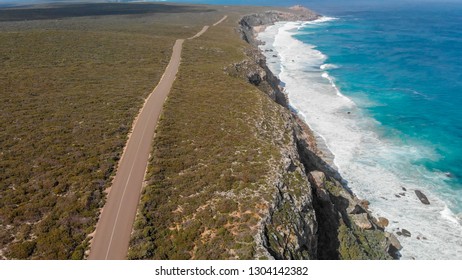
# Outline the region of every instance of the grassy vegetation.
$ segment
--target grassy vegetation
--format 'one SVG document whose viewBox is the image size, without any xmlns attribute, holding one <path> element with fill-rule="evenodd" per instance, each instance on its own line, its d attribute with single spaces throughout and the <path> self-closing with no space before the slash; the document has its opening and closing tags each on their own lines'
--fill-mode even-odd
<svg viewBox="0 0 462 280">
<path fill-rule="evenodd" d="M 158 82 L 169 59 L 175 38 L 189 37 L 200 29 L 191 14 L 174 15 L 160 14 L 139 18 L 130 16 L 82 18 L 72 18 L 58 21 L 0 22 L 0 145 L 0 257 L 27 259 L 81 259 L 88 248 L 88 234 L 94 230 L 100 208 L 104 203 L 104 190 L 109 186 L 132 123 L 145 98 Z"/>
<path fill-rule="evenodd" d="M 223 70 L 226 66 L 244 59 L 243 43 L 235 33 L 233 26 L 219 26 L 210 28 L 200 39 L 185 42 L 179 74 L 165 106 L 163 115 L 157 129 L 147 176 L 147 185 L 143 192 L 129 254 L 130 259 L 253 259 L 255 252 L 254 236 L 258 233 L 257 228 L 272 201 L 276 188 L 268 183 L 269 178 L 279 173 L 280 150 L 285 135 L 282 109 L 261 92 L 242 79 L 230 76 Z"/>
<path fill-rule="evenodd" d="M 176 39 L 190 37 L 205 25 L 209 25 L 224 16 L 223 10 L 198 6 L 174 9 L 167 5 L 157 10 L 141 9 L 134 4 L 128 10 L 112 4 L 105 6 L 83 6 L 83 10 L 72 12 L 72 6 L 51 10 L 23 10 L 13 13 L 0 10 L 0 207 L 0 257 L 19 259 L 83 259 L 89 243 L 89 234 L 94 231 L 100 209 L 105 203 L 105 189 L 109 187 L 133 121 L 145 98 L 158 82 L 170 57 L 172 45 Z M 244 44 L 235 33 L 237 18 L 250 10 L 246 8 L 226 8 L 229 22 L 210 28 L 201 38 L 185 42 L 179 74 L 167 101 L 158 127 L 148 168 L 147 185 L 143 192 L 129 251 L 129 259 L 250 259 L 257 255 L 254 238 L 278 190 L 274 184 L 276 177 L 286 172 L 281 154 L 293 132 L 287 122 L 287 112 L 243 79 L 227 74 L 228 65 L 244 60 Z M 382 236 L 341 224 L 337 236 L 340 243 L 339 254 L 341 258 L 383 258 L 375 252 L 383 242 Z M 271 234 L 268 246 L 276 251 L 295 238 L 294 229 L 299 219 L 288 210 L 292 205 L 285 201 L 273 216 L 273 224 L 267 229 Z M 300 170 L 277 178 L 288 188 L 288 194 L 296 200 L 302 196 L 306 184 Z M 334 196 L 339 191 L 329 184 L 328 189 Z M 33 21 L 9 21 L 27 18 Z"/>
<path fill-rule="evenodd" d="M 105 16 L 112 15 L 125 15 L 150 16 L 163 13 L 166 14 L 176 13 L 180 14 L 189 13 L 193 13 L 214 12 L 213 8 L 206 8 L 199 6 L 174 5 L 170 4 L 142 3 L 96 3 L 91 5 L 79 3 L 75 4 L 63 3 L 65 4 L 41 5 L 33 7 L 23 8 L 14 8 L 0 9 L 0 21 L 11 21 L 34 20 L 57 19 L 72 17 Z"/>
<path fill-rule="evenodd" d="M 339 243 L 340 241 L 339 254 L 340 259 L 347 260 L 367 260 L 371 259 L 376 260 L 390 260 L 391 256 L 387 254 L 385 250 L 384 250 L 386 242 L 383 232 L 375 230 L 361 230 L 356 225 L 352 224 L 350 229 L 343 223 L 341 223 L 338 233 Z"/>
</svg>

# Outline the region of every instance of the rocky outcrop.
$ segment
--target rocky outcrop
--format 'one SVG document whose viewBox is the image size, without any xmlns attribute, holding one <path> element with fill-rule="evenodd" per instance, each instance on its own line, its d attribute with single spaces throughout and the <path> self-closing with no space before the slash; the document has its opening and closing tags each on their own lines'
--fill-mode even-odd
<svg viewBox="0 0 462 280">
<path fill-rule="evenodd" d="M 386 228 L 389 224 L 389 220 L 388 219 L 383 217 L 379 217 L 377 224 L 378 226 L 382 228 Z"/>
<path fill-rule="evenodd" d="M 263 229 L 261 239 L 264 247 L 274 259 L 317 259 L 317 224 L 313 207 L 313 195 L 302 166 L 296 154 L 294 159 L 287 157 L 285 173 L 283 173 L 276 187 L 278 191 L 274 199 L 274 203 L 269 212 L 267 218 L 263 223 Z"/>
<path fill-rule="evenodd" d="M 232 75 L 244 78 L 286 109 L 287 126 L 291 132 L 290 139 L 287 144 L 291 152 L 286 155 L 287 164 L 281 178 L 277 182 L 278 193 L 268 216 L 263 222 L 261 235 L 256 238 L 274 259 L 385 259 L 398 258 L 401 245 L 394 235 L 383 230 L 388 224 L 387 218 L 376 219 L 368 209 L 369 202 L 356 198 L 333 165 L 333 156 L 328 150 L 320 146 L 315 135 L 303 121 L 294 113 L 290 111 L 287 100 L 279 81 L 267 67 L 265 57 L 258 50 L 253 27 L 272 24 L 278 21 L 313 20 L 320 16 L 302 7 L 296 7 L 293 12 L 270 11 L 263 14 L 248 15 L 241 19 L 239 32 L 242 38 L 251 45 L 246 52 L 247 60 L 232 65 L 225 70 Z"/>
<path fill-rule="evenodd" d="M 254 28 L 262 26 L 271 25 L 279 21 L 308 21 L 316 19 L 320 17 L 319 15 L 310 10 L 299 6 L 291 7 L 291 11 L 278 11 L 274 10 L 259 14 L 254 14 L 245 16 L 240 20 L 239 24 L 240 26 L 239 30 L 242 39 L 249 43 L 254 44 L 256 41 L 254 35 Z"/>
<path fill-rule="evenodd" d="M 287 259 L 317 259 L 317 225 L 316 216 L 313 206 L 313 193 L 310 185 L 296 145 L 295 136 L 292 132 L 292 117 L 289 111 L 273 102 L 266 100 L 270 106 L 266 108 L 278 119 L 265 119 L 274 129 L 263 128 L 257 125 L 257 133 L 264 134 L 273 131 L 272 140 L 280 152 L 277 164 L 271 164 L 277 169 L 270 171 L 271 177 L 268 181 L 268 185 L 273 187 L 272 198 L 268 199 L 270 206 L 263 218 L 259 227 L 259 232 L 255 239 L 257 244 L 255 258 Z M 266 99 L 266 95 L 261 97 Z"/>
<path fill-rule="evenodd" d="M 234 64 L 227 69 L 228 73 L 245 78 L 250 83 L 258 87 L 262 91 L 266 93 L 269 97 L 277 103 L 287 108 L 288 105 L 286 97 L 279 85 L 280 81 L 269 69 L 266 64 L 266 58 L 259 52 L 257 48 L 251 48 L 246 50 L 247 59 L 241 62 Z"/>
<path fill-rule="evenodd" d="M 367 203 L 363 200 L 359 199 L 348 191 L 345 187 L 336 180 L 326 175 L 320 171 L 311 171 L 309 177 L 310 182 L 314 190 L 314 206 L 318 223 L 318 259 L 384 259 L 397 258 L 401 246 L 395 236 L 390 233 L 385 234 L 383 230 L 388 221 L 384 218 L 375 219 L 372 214 L 367 208 Z"/>
</svg>

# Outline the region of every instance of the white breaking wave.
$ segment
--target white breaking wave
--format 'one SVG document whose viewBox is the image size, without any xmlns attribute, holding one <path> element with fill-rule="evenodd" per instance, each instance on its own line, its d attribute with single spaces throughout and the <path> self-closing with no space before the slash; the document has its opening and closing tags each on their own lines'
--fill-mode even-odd
<svg viewBox="0 0 462 280">
<path fill-rule="evenodd" d="M 327 56 L 313 46 L 297 40 L 292 37 L 299 28 L 332 20 L 333 18 L 322 18 L 313 22 L 292 22 L 278 23 L 259 34 L 258 39 L 266 43 L 261 48 L 269 51 L 264 52 L 267 58 L 268 67 L 284 83 L 290 104 L 320 137 L 335 156 L 334 163 L 340 173 L 357 196 L 367 199 L 371 202 L 371 209 L 376 215 L 386 217 L 391 221 L 387 231 L 397 232 L 404 228 L 411 232 L 411 237 L 398 237 L 403 246 L 402 253 L 404 259 L 462 259 L 462 228 L 459 217 L 452 212 L 445 203 L 449 198 L 435 195 L 442 186 L 435 183 L 442 180 L 441 175 L 413 165 L 419 159 L 437 157 L 435 152 L 426 147 L 394 142 L 380 137 L 380 123 L 368 116 L 349 98 L 342 94 L 328 70 L 335 69 L 336 65 L 326 64 Z M 413 192 L 418 189 L 422 190 L 430 201 L 431 205 L 423 205 Z"/>
<path fill-rule="evenodd" d="M 320 66 L 321 71 L 322 70 L 326 70 L 337 69 L 338 67 L 337 65 L 333 64 L 324 64 Z"/>
<path fill-rule="evenodd" d="M 338 20 L 338 18 L 325 16 L 323 16 L 315 20 L 311 21 L 306 21 L 302 23 L 302 27 L 306 26 L 307 25 L 311 25 L 316 24 L 323 23 L 335 20 Z"/>
</svg>

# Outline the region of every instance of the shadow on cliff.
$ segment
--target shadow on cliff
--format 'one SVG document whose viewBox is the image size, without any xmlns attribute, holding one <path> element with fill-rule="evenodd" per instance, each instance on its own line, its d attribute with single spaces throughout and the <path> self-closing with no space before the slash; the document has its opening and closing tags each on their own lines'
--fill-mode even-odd
<svg viewBox="0 0 462 280">
<path fill-rule="evenodd" d="M 368 210 L 369 201 L 361 200 L 357 198 L 348 186 L 348 182 L 342 178 L 338 171 L 329 164 L 320 156 L 321 152 L 316 148 L 316 141 L 310 129 L 294 112 L 292 115 L 295 121 L 295 138 L 298 151 L 313 190 L 313 206 L 318 224 L 318 239 L 317 258 L 321 260 L 350 259 L 381 259 L 400 258 L 399 251 L 401 247 L 398 241 L 384 233 L 384 229 L 388 224 L 388 220 L 377 220 Z"/>
<path fill-rule="evenodd" d="M 335 167 L 332 166 L 318 155 L 320 153 L 325 153 L 325 151 L 320 151 L 317 147 L 318 144 L 314 136 L 312 131 L 306 123 L 298 116 L 297 111 L 290 106 L 288 107 L 291 111 L 296 124 L 295 137 L 297 140 L 297 147 L 299 151 L 301 157 L 306 169 L 306 173 L 317 170 L 324 172 L 325 174 L 341 183 L 342 187 L 346 190 L 352 195 L 354 195 L 352 191 L 348 186 L 348 181 L 343 178 L 342 177 Z M 285 104 L 280 104 L 283 106 Z"/>
<path fill-rule="evenodd" d="M 317 224 L 317 246 L 312 253 L 318 259 L 327 259 L 331 260 L 342 259 L 384 259 L 399 258 L 399 251 L 402 247 L 394 235 L 383 232 L 389 221 L 383 217 L 377 220 L 368 209 L 369 202 L 356 197 L 348 186 L 348 183 L 329 162 L 333 162 L 333 155 L 326 150 L 319 147 L 315 136 L 309 127 L 290 106 L 280 80 L 268 68 L 265 57 L 259 50 L 258 46 L 261 42 L 256 39 L 254 31 L 254 26 L 268 25 L 280 20 L 292 21 L 299 20 L 296 15 L 275 11 L 270 11 L 265 13 L 245 16 L 240 20 L 239 32 L 243 40 L 252 46 L 245 51 L 248 58 L 242 62 L 234 64 L 226 70 L 232 75 L 242 77 L 266 94 L 274 101 L 291 112 L 290 115 L 295 143 L 300 160 L 304 166 L 313 194 L 312 198 Z M 303 16 L 305 21 L 315 19 L 318 15 L 308 12 Z"/>
<path fill-rule="evenodd" d="M 316 144 L 310 129 L 298 116 L 295 111 L 291 113 L 295 121 L 296 125 L 295 136 L 297 147 L 301 161 L 305 168 L 306 173 L 310 174 L 309 179 L 313 189 L 313 207 L 315 211 L 318 224 L 318 238 L 317 259 L 322 260 L 333 260 L 340 259 L 339 252 L 340 246 L 340 242 L 338 238 L 338 234 L 340 226 L 340 220 L 346 222 L 348 227 L 350 227 L 347 211 L 349 204 L 348 200 L 340 196 L 335 197 L 335 204 L 330 193 L 323 190 L 316 186 L 324 183 L 324 181 L 333 181 L 331 177 L 345 184 L 345 189 L 351 192 L 346 186 L 347 182 L 341 178 L 340 174 L 331 166 L 314 152 Z M 311 173 L 316 171 L 322 172 L 328 176 L 321 182 L 317 182 Z"/>
</svg>

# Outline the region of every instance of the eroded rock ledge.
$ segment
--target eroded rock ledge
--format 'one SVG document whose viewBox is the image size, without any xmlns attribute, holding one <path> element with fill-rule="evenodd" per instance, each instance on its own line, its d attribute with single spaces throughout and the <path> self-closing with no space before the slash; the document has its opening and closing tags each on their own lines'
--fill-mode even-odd
<svg viewBox="0 0 462 280">
<path fill-rule="evenodd" d="M 286 169 L 275 182 L 278 191 L 266 220 L 262 221 L 261 232 L 256 238 L 259 254 L 279 259 L 398 259 L 401 246 L 394 235 L 384 231 L 389 221 L 382 217 L 376 219 L 368 209 L 369 202 L 357 198 L 347 187 L 345 183 L 332 165 L 332 157 L 327 150 L 320 148 L 312 131 L 296 114 L 290 111 L 287 100 L 278 78 L 268 69 L 265 58 L 258 49 L 259 42 L 255 39 L 255 27 L 273 24 L 278 21 L 313 20 L 321 16 L 305 8 L 297 6 L 290 11 L 269 11 L 265 13 L 244 16 L 239 22 L 239 31 L 242 39 L 249 43 L 246 60 L 230 66 L 227 70 L 231 75 L 242 77 L 265 93 L 274 101 L 286 109 L 286 125 L 292 134 L 287 145 L 286 162 Z M 297 182 L 286 182 L 289 177 L 297 178 Z"/>
<path fill-rule="evenodd" d="M 254 28 L 260 26 L 271 25 L 279 21 L 306 21 L 315 20 L 321 16 L 310 10 L 300 6 L 295 6 L 291 8 L 290 7 L 290 11 L 280 11 L 274 10 L 270 11 L 260 14 L 253 14 L 244 16 L 239 22 L 241 35 L 242 39 L 251 44 L 255 44 L 256 42 L 254 32 Z"/>
</svg>

